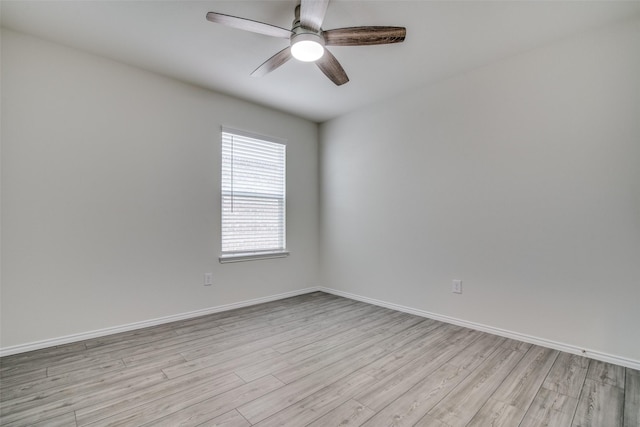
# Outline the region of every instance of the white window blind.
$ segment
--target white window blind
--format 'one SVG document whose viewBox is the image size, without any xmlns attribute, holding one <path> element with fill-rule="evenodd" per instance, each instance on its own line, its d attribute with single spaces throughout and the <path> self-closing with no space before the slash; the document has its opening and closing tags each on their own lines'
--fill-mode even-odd
<svg viewBox="0 0 640 427">
<path fill-rule="evenodd" d="M 285 223 L 286 189 L 286 145 L 282 142 L 271 140 L 244 132 L 222 128 L 222 176 L 221 183 L 222 205 L 222 252 L 221 261 L 226 258 L 258 257 L 262 255 L 285 253 L 286 249 Z"/>
</svg>

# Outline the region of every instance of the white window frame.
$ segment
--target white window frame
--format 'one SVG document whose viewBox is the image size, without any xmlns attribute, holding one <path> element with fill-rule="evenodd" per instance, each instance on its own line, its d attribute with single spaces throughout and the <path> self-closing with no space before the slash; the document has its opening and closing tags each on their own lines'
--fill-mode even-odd
<svg viewBox="0 0 640 427">
<path fill-rule="evenodd" d="M 235 262 L 262 259 L 287 257 L 289 253 L 286 248 L 286 140 L 222 126 L 221 136 L 221 183 L 220 187 L 221 213 L 221 254 L 219 258 L 220 263 Z M 280 144 L 284 146 L 284 154 L 282 176 L 282 193 L 276 195 L 276 199 L 282 198 L 281 207 L 282 211 L 278 215 L 281 221 L 280 227 L 278 231 L 279 243 L 278 247 L 273 247 L 261 249 L 250 248 L 249 246 L 235 250 L 225 250 L 225 246 L 231 246 L 232 236 L 225 244 L 225 226 L 232 225 L 231 218 L 225 216 L 225 204 L 234 200 L 233 175 L 225 174 L 225 163 L 229 161 L 225 159 L 225 141 L 226 135 L 236 137 L 245 144 L 253 140 L 259 143 Z M 262 194 L 258 191 L 254 193 L 245 190 L 241 195 L 271 200 L 275 199 L 273 194 Z M 229 168 L 233 163 L 233 156 L 231 158 Z"/>
</svg>

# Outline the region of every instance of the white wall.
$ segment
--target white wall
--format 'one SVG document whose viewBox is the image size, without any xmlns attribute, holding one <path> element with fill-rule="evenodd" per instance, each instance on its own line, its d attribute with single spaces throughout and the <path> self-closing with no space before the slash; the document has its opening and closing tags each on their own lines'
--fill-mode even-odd
<svg viewBox="0 0 640 427">
<path fill-rule="evenodd" d="M 640 362 L 640 119 L 640 21 L 636 20 L 539 49 L 397 97 L 321 125 L 321 230 L 324 285 L 345 292 L 615 356 Z M 463 295 L 451 294 L 451 279 L 463 279 Z"/>
<path fill-rule="evenodd" d="M 198 88 L 125 65 L 14 32 L 2 30 L 2 235 L 1 348 L 138 322 L 296 290 L 318 285 L 318 170 L 317 125 L 309 121 Z M 287 233 L 290 258 L 219 265 L 219 157 L 221 124 L 288 139 L 288 189 Z M 214 287 L 203 287 L 203 273 L 214 272 Z"/>
</svg>

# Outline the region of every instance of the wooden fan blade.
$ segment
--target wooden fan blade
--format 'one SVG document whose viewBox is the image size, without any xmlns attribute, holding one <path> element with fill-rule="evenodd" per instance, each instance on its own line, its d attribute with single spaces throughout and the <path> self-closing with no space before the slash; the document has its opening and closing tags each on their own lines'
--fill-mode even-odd
<svg viewBox="0 0 640 427">
<path fill-rule="evenodd" d="M 315 32 L 320 31 L 321 27 L 329 2 L 329 0 L 301 0 L 300 9 L 300 22 L 302 26 Z"/>
<path fill-rule="evenodd" d="M 235 28 L 265 35 L 289 39 L 292 33 L 290 30 L 280 27 L 244 18 L 213 12 L 207 12 L 206 19 L 212 22 Z"/>
<path fill-rule="evenodd" d="M 251 74 L 251 76 L 256 77 L 261 77 L 265 75 L 279 67 L 285 63 L 292 58 L 290 46 L 286 48 L 277 53 L 270 58 L 261 65 L 255 70 Z"/>
<path fill-rule="evenodd" d="M 348 82 L 349 79 L 346 73 L 338 61 L 332 53 L 325 49 L 323 56 L 315 63 L 325 75 L 334 83 L 339 86 Z"/>
<path fill-rule="evenodd" d="M 402 27 L 382 26 L 364 26 L 360 27 L 354 27 L 335 29 L 323 31 L 323 36 L 325 40 L 325 45 L 332 46 L 351 46 L 372 45 L 396 43 L 404 41 L 406 34 L 406 28 Z"/>
</svg>

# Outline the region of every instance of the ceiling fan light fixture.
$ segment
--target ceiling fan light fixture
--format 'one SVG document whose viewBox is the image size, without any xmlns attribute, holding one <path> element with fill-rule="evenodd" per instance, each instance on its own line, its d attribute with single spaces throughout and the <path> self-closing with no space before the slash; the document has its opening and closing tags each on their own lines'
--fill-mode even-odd
<svg viewBox="0 0 640 427">
<path fill-rule="evenodd" d="M 406 28 L 402 27 L 382 26 L 367 26 L 351 27 L 323 30 L 322 25 L 327 7 L 331 0 L 296 0 L 297 4 L 290 30 L 285 28 L 253 20 L 215 12 L 208 12 L 206 17 L 208 21 L 251 32 L 289 40 L 289 45 L 268 59 L 252 72 L 251 76 L 263 76 L 283 65 L 292 58 L 305 62 L 316 62 L 317 66 L 337 87 L 346 83 L 350 80 L 337 58 L 329 50 L 325 50 L 325 46 L 365 46 L 398 43 L 405 40 Z"/>
<path fill-rule="evenodd" d="M 291 42 L 291 54 L 296 59 L 303 62 L 314 62 L 321 58 L 324 54 L 323 38 L 317 34 L 307 33 L 292 35 Z"/>
</svg>

